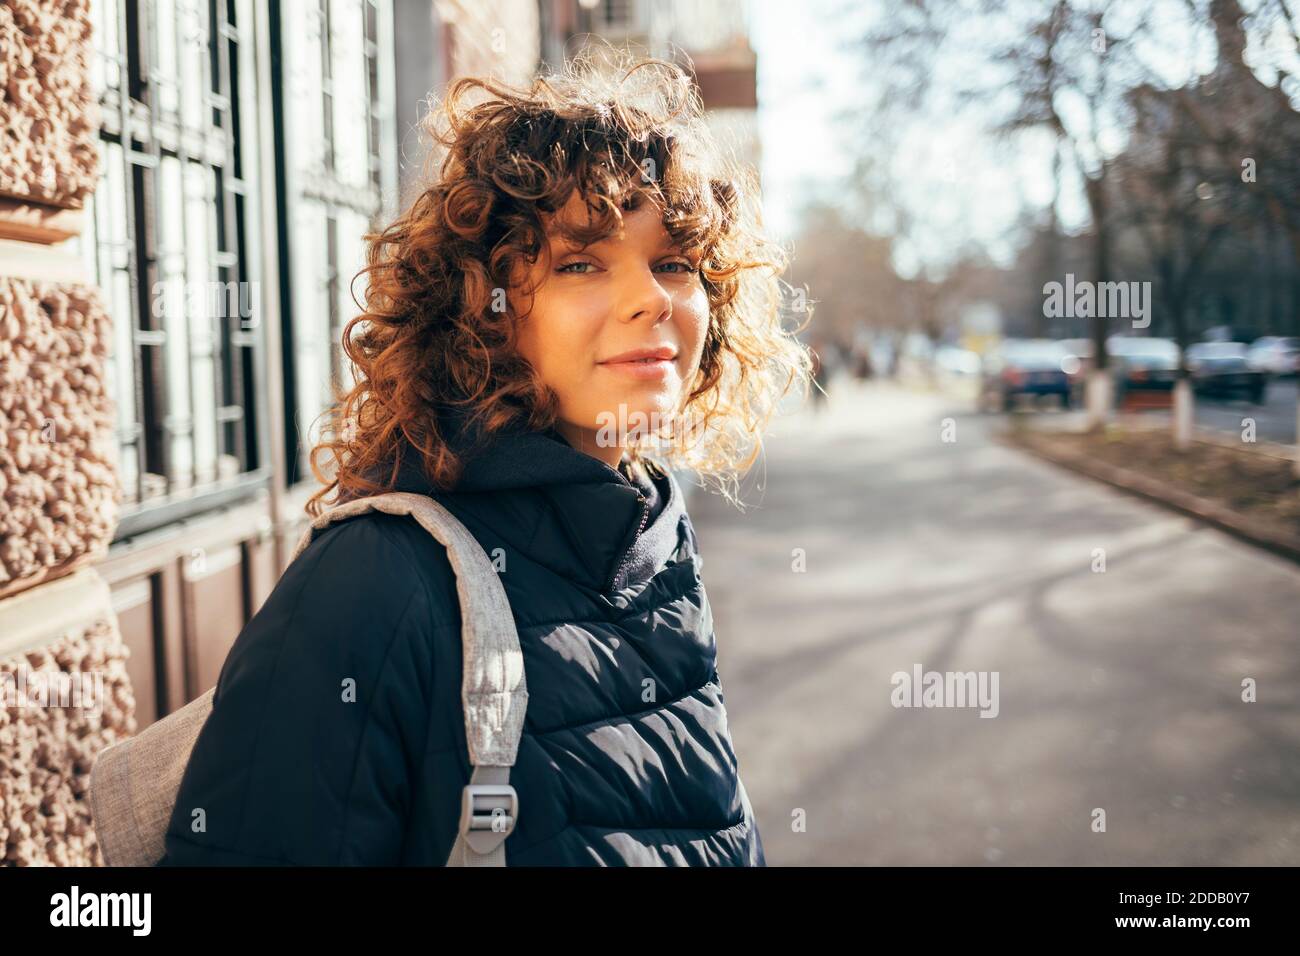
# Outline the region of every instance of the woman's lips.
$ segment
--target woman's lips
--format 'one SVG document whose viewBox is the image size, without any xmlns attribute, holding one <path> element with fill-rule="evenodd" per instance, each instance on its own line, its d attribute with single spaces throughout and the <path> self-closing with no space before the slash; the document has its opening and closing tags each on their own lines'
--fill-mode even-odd
<svg viewBox="0 0 1300 956">
<path fill-rule="evenodd" d="M 599 363 L 602 367 L 618 373 L 640 379 L 651 380 L 667 377 L 674 369 L 674 361 L 667 359 L 643 359 L 635 360 Z"/>
</svg>

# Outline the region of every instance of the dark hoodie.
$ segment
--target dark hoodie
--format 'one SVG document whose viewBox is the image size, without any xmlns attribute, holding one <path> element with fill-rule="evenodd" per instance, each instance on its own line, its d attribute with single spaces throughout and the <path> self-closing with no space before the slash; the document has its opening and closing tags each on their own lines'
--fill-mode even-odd
<svg viewBox="0 0 1300 956">
<path fill-rule="evenodd" d="M 455 507 L 456 496 L 541 489 L 564 517 L 576 547 L 589 547 L 596 542 L 611 542 L 625 549 L 618 582 L 610 581 L 611 588 L 652 575 L 676 544 L 676 536 L 686 515 L 681 492 L 674 479 L 655 468 L 631 466 L 625 457 L 617 469 L 574 448 L 557 429 L 535 431 L 513 426 L 485 440 L 481 431 L 470 425 L 467 414 L 455 408 L 439 412 L 442 438 L 463 458 L 465 465 L 453 495 L 435 490 L 421 469 L 419 452 L 407 443 L 402 450 L 399 475 L 393 490 L 432 495 L 462 517 Z M 375 478 L 386 481 L 390 469 L 380 469 Z M 473 497 L 466 499 L 471 505 L 484 504 Z M 596 557 L 610 557 L 599 551 Z"/>
<path fill-rule="evenodd" d="M 519 634 L 529 695 L 525 724 L 510 782 L 520 798 L 518 823 L 504 843 L 507 865 L 765 865 L 762 843 L 733 750 L 719 673 L 712 615 L 699 573 L 698 542 L 671 474 L 640 488 L 622 472 L 572 448 L 558 434 L 512 429 L 478 447 L 477 436 L 459 425 L 447 431 L 454 448 L 473 448 L 455 492 L 432 490 L 414 454 L 404 454 L 396 489 L 430 494 L 460 519 L 497 563 Z M 456 582 L 444 548 L 408 517 L 370 513 L 336 523 L 320 533 L 286 570 L 269 599 L 239 635 L 221 671 L 210 717 L 195 744 L 168 828 L 163 864 L 444 865 L 457 832 L 462 794 L 470 772 L 461 699 L 461 626 Z M 355 698 L 341 700 L 340 687 L 353 687 Z"/>
</svg>

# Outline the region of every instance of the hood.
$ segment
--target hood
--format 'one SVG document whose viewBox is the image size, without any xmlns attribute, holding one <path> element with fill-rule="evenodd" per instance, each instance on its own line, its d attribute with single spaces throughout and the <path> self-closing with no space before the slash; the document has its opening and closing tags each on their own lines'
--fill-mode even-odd
<svg viewBox="0 0 1300 956">
<path fill-rule="evenodd" d="M 443 436 L 464 461 L 461 479 L 451 492 L 434 488 L 422 471 L 420 453 L 408 443 L 403 446 L 398 479 L 392 490 L 431 495 L 460 518 L 490 551 L 490 538 L 585 586 L 602 591 L 617 590 L 652 577 L 668 560 L 684 558 L 693 541 L 685 526 L 687 519 L 678 482 L 671 474 L 654 480 L 665 505 L 658 516 L 642 528 L 642 520 L 648 509 L 641 491 L 620 471 L 572 447 L 558 431 L 513 426 L 486 438 L 461 409 L 447 409 L 438 413 Z"/>
</svg>

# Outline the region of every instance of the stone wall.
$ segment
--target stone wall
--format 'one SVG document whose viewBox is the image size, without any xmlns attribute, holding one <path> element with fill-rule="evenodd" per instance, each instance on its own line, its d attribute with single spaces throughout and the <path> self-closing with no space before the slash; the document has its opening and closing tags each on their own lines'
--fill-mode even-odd
<svg viewBox="0 0 1300 956">
<path fill-rule="evenodd" d="M 120 498 L 115 467 L 114 416 L 106 376 L 113 326 L 81 258 L 65 240 L 82 232 L 85 202 L 98 180 L 98 116 L 90 79 L 92 48 L 88 0 L 3 0 L 0 4 L 0 320 L 0 865 L 101 865 L 86 794 L 96 753 L 135 732 L 134 697 L 125 665 L 128 649 L 122 644 L 107 585 L 89 565 L 108 551 Z"/>
<path fill-rule="evenodd" d="M 118 493 L 115 471 L 112 406 L 104 379 L 112 325 L 94 288 L 0 277 L 0 500 L 0 594 L 9 593 L 105 553 L 113 531 Z"/>
<path fill-rule="evenodd" d="M 113 613 L 106 607 L 88 623 L 75 626 L 46 643 L 0 661 L 0 866 L 56 865 L 73 866 L 104 865 L 93 830 L 86 790 L 97 752 L 135 733 L 134 700 L 125 665 L 128 651 L 122 644 Z M 57 688 L 59 675 L 84 674 L 84 686 L 90 687 L 92 677 L 100 689 L 93 706 L 62 706 L 50 690 L 42 701 L 36 688 Z M 5 602 L 0 602 L 0 622 L 6 618 Z"/>
<path fill-rule="evenodd" d="M 96 140 L 99 120 L 90 82 L 91 32 L 88 0 L 7 0 L 0 4 L 0 156 L 0 194 L 32 199 L 58 206 L 79 208 L 96 183 L 98 160 Z"/>
</svg>

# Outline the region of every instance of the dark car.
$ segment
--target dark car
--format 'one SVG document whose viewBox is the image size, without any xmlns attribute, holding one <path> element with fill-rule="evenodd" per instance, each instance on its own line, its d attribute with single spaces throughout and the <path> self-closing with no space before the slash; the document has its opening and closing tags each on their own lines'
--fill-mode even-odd
<svg viewBox="0 0 1300 956">
<path fill-rule="evenodd" d="M 1244 343 L 1230 342 L 1209 342 L 1190 346 L 1187 351 L 1187 364 L 1194 390 L 1199 394 L 1227 397 L 1243 397 L 1257 405 L 1264 404 L 1267 377 L 1264 372 L 1252 366 L 1248 347 Z"/>
<path fill-rule="evenodd" d="M 1177 344 L 1167 338 L 1113 336 L 1107 340 L 1107 350 L 1114 379 L 1117 405 L 1169 405 L 1178 375 L 1179 353 Z"/>
<path fill-rule="evenodd" d="M 1078 369 L 1078 360 L 1059 342 L 1043 339 L 1013 339 L 1004 341 L 985 361 L 981 389 L 981 405 L 1005 411 L 1011 407 L 1017 396 L 1058 396 L 1063 406 L 1071 407 L 1075 393 L 1073 375 Z"/>
</svg>

